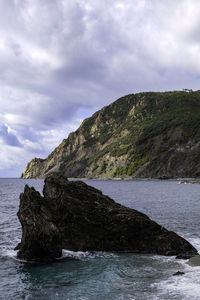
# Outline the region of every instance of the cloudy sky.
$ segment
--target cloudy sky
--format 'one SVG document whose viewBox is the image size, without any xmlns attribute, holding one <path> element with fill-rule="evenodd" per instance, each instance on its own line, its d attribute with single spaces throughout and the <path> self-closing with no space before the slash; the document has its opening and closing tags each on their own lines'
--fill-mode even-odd
<svg viewBox="0 0 200 300">
<path fill-rule="evenodd" d="M 76 130 L 84 118 L 89 116 L 97 110 L 126 94 L 142 91 L 149 91 L 182 90 L 183 88 L 200 89 L 199 81 L 200 75 L 200 2 L 195 0 L 63 0 L 0 0 L 0 177 L 15 177 L 20 176 L 27 162 L 34 157 L 40 157 L 44 158 L 72 131 Z"/>
</svg>

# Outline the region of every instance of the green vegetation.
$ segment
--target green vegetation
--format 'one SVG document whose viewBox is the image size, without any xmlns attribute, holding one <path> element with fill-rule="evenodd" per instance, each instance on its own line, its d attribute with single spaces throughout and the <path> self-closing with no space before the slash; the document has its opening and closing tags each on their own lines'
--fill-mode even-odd
<svg viewBox="0 0 200 300">
<path fill-rule="evenodd" d="M 99 174 L 100 174 L 106 170 L 106 165 L 105 161 L 102 161 L 98 169 Z"/>
<path fill-rule="evenodd" d="M 45 166 L 50 166 L 53 168 L 57 163 L 61 164 L 63 172 L 69 176 L 104 176 L 112 177 L 127 176 L 133 176 L 137 171 L 137 176 L 145 176 L 160 177 L 164 176 L 175 177 L 189 177 L 196 176 L 200 171 L 200 91 L 194 91 L 186 89 L 182 91 L 162 92 L 149 92 L 145 93 L 131 94 L 121 98 L 97 112 L 90 118 L 86 119 L 75 133 L 70 134 L 68 139 L 55 149 L 43 163 L 34 165 L 34 168 L 38 169 L 38 173 L 45 172 Z M 84 142 L 76 142 L 79 135 L 83 136 L 78 141 L 84 140 Z M 27 174 L 32 174 L 27 166 Z M 41 165 L 44 165 L 44 170 L 41 171 Z M 37 170 L 34 170 L 34 174 L 37 174 Z M 51 160 L 51 164 L 47 163 Z"/>
<path fill-rule="evenodd" d="M 119 166 L 110 173 L 110 177 L 114 177 L 126 175 L 129 176 L 133 176 L 136 171 L 148 161 L 148 157 L 147 156 L 139 159 L 136 159 L 128 164 L 128 165 L 124 167 L 120 166 Z"/>
</svg>

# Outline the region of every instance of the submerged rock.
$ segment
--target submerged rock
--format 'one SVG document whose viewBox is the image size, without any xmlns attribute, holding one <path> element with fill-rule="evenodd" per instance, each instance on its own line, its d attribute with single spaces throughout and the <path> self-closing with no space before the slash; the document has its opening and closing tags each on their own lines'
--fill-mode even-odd
<svg viewBox="0 0 200 300">
<path fill-rule="evenodd" d="M 186 274 L 184 272 L 178 271 L 172 275 L 175 276 L 180 276 Z"/>
<path fill-rule="evenodd" d="M 68 181 L 66 177 L 55 172 L 46 178 L 43 191 L 44 198 L 32 187 L 25 186 L 24 192 L 20 196 L 20 205 L 18 213 L 18 217 L 22 225 L 22 238 L 19 247 L 18 257 L 22 259 L 33 260 L 53 259 L 62 255 L 62 249 L 66 249 L 76 251 L 99 251 L 122 252 L 145 253 L 165 255 L 193 256 L 197 254 L 196 249 L 188 242 L 173 232 L 167 230 L 150 219 L 144 214 L 135 210 L 123 206 L 117 203 L 107 196 L 103 195 L 102 192 L 80 181 Z"/>
<path fill-rule="evenodd" d="M 191 257 L 188 262 L 189 265 L 193 267 L 197 267 L 195 266 L 199 267 L 200 265 L 200 255 L 196 255 L 198 256 Z"/>
</svg>

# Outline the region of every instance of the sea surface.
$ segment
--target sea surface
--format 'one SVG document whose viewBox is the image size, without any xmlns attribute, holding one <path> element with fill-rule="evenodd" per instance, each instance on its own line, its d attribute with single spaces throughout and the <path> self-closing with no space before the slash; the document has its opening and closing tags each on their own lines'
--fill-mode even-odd
<svg viewBox="0 0 200 300">
<path fill-rule="evenodd" d="M 122 254 L 106 253 L 74 252 L 63 249 L 63 258 L 53 263 L 40 265 L 19 261 L 16 257 L 16 252 L 14 248 L 20 240 L 21 234 L 21 227 L 16 214 L 19 206 L 19 194 L 23 191 L 25 184 L 33 186 L 42 193 L 43 180 L 7 179 L 0 178 L 0 299 L 6 300 L 11 299 L 15 300 L 19 299 L 34 300 L 41 299 L 52 300 L 56 299 L 93 300 L 121 300 L 130 299 L 139 300 L 172 299 L 181 300 L 188 299 L 192 300 L 200 299 L 200 267 L 190 267 L 185 260 L 178 260 L 173 257 L 167 257 L 155 255 Z M 200 251 L 200 184 L 182 184 L 178 181 L 152 180 L 85 180 L 86 183 L 99 189 L 121 204 L 141 211 L 168 229 L 176 232 L 192 243 Z M 181 276 L 172 276 L 177 270 L 186 273 Z"/>
</svg>

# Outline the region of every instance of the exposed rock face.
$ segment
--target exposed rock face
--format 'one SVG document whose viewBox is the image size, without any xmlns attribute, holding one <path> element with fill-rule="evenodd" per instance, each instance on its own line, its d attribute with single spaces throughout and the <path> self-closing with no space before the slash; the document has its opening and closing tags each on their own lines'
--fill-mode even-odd
<svg viewBox="0 0 200 300">
<path fill-rule="evenodd" d="M 76 251 L 101 251 L 122 252 L 145 253 L 168 255 L 175 255 L 191 257 L 197 254 L 196 249 L 188 242 L 173 232 L 168 231 L 150 219 L 144 214 L 132 209 L 123 206 L 115 202 L 110 198 L 102 194 L 102 192 L 80 181 L 69 182 L 63 175 L 55 173 L 45 179 L 45 183 L 43 192 L 44 198 L 33 188 L 25 187 L 24 192 L 20 196 L 20 206 L 18 214 L 19 219 L 22 225 L 22 240 L 18 247 L 18 257 L 27 260 L 33 260 L 52 259 L 60 256 L 63 248 Z"/>
<path fill-rule="evenodd" d="M 189 178 L 200 177 L 200 91 L 192 92 L 180 91 L 182 92 L 147 93 L 131 94 L 119 99 L 110 105 L 97 112 L 91 117 L 85 120 L 76 132 L 71 133 L 68 138 L 63 140 L 61 144 L 45 159 L 33 159 L 27 166 L 22 175 L 22 178 L 43 178 L 54 171 L 58 171 L 68 177 L 137 177 L 170 178 Z"/>
<path fill-rule="evenodd" d="M 54 216 L 54 202 L 50 203 L 46 202 L 50 199 L 45 199 L 33 188 L 29 188 L 26 184 L 24 191 L 20 196 L 20 205 L 18 215 L 20 221 L 22 226 L 22 236 L 21 243 L 17 246 L 17 250 L 21 249 L 18 253 L 18 257 L 22 259 L 30 260 L 51 259 L 57 257 L 61 255 L 61 235 L 60 230 L 57 226 Z"/>
</svg>

